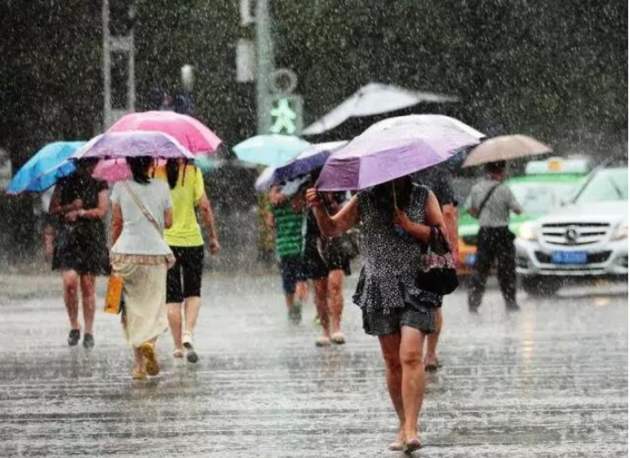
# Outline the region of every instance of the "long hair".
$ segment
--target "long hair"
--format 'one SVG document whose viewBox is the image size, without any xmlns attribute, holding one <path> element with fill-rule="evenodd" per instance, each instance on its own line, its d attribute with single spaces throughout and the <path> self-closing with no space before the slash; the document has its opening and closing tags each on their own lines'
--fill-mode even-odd
<svg viewBox="0 0 630 458">
<path fill-rule="evenodd" d="M 176 186 L 179 175 L 179 165 L 177 160 L 172 158 L 167 160 L 166 165 L 166 171 L 167 181 L 169 185 L 170 189 L 172 189 Z"/>
<path fill-rule="evenodd" d="M 146 156 L 139 157 L 127 157 L 126 160 L 131 170 L 134 181 L 140 184 L 146 184 L 150 183 L 151 179 L 149 174 L 149 170 L 153 163 L 153 158 Z"/>
<path fill-rule="evenodd" d="M 369 193 L 369 197 L 384 221 L 391 221 L 394 214 L 394 198 L 397 207 L 402 209 L 407 207 L 410 201 L 412 188 L 412 183 L 409 176 L 405 176 L 401 178 L 374 186 Z"/>
</svg>

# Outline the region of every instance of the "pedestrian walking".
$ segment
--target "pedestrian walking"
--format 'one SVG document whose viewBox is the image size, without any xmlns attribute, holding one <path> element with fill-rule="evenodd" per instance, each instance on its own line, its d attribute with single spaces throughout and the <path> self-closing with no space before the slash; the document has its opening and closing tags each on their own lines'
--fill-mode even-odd
<svg viewBox="0 0 630 458">
<path fill-rule="evenodd" d="M 97 275 L 105 275 L 109 273 L 109 262 L 105 227 L 103 219 L 108 210 L 108 188 L 106 183 L 92 178 L 91 174 L 96 164 L 96 160 L 85 159 L 77 161 L 77 172 L 58 181 L 50 201 L 49 213 L 54 217 L 56 229 L 53 243 L 52 268 L 62 272 L 64 299 L 71 328 L 67 341 L 70 346 L 77 345 L 81 337 L 81 327 L 78 320 L 79 306 L 79 290 L 83 312 L 83 346 L 89 350 L 95 346 L 94 331 L 95 301 L 95 279 Z"/>
<path fill-rule="evenodd" d="M 522 214 L 522 209 L 512 192 L 503 182 L 507 176 L 505 170 L 506 164 L 503 160 L 485 165 L 487 175 L 473 187 L 464 206 L 473 217 L 478 218 L 480 227 L 477 239 L 477 253 L 469 286 L 468 295 L 468 303 L 470 312 L 477 313 L 482 300 L 488 276 L 496 257 L 497 263 L 497 276 L 507 310 L 519 310 L 516 300 L 516 279 L 515 250 L 513 242 L 515 237 L 508 227 L 511 210 L 517 214 Z"/>
<path fill-rule="evenodd" d="M 171 199 L 168 184 L 162 180 L 151 178 L 150 173 L 153 163 L 153 158 L 141 156 L 126 158 L 132 173 L 132 179 L 116 183 L 113 188 L 111 197 L 112 205 L 112 218 L 111 233 L 113 244 L 111 251 L 112 271 L 123 279 L 123 327 L 126 339 L 133 349 L 134 359 L 132 374 L 133 379 L 144 379 L 148 375 L 157 375 L 160 370 L 155 349 L 156 340 L 168 327 L 166 304 L 166 277 L 168 267 L 176 261 L 163 236 L 163 230 L 172 226 Z"/>
<path fill-rule="evenodd" d="M 280 186 L 273 186 L 268 194 L 271 207 L 267 224 L 274 229 L 275 237 L 275 247 L 281 273 L 282 283 L 289 320 L 295 323 L 300 323 L 302 314 L 302 306 L 307 299 L 308 287 L 306 282 L 305 269 L 302 255 L 303 247 L 303 237 L 302 233 L 304 222 L 304 214 L 301 209 L 294 207 L 290 197 L 282 192 Z"/>
<path fill-rule="evenodd" d="M 409 175 L 357 193 L 336 215 L 331 217 L 324 208 L 315 188 L 307 190 L 307 199 L 315 215 L 322 234 L 329 236 L 339 235 L 361 222 L 361 251 L 364 262 L 353 300 L 362 309 L 364 330 L 367 334 L 378 336 L 386 368 L 386 376 L 389 393 L 399 421 L 399 434 L 389 449 L 413 451 L 421 446 L 418 431 L 418 419 L 424 395 L 424 367 L 422 354 L 426 335 L 435 331 L 434 310 L 441 297 L 434 293 L 418 289 L 415 284 L 424 243 L 428 243 L 433 226 L 438 226 L 444 234 L 444 224 L 438 201 L 428 188 L 412 184 Z"/>
<path fill-rule="evenodd" d="M 458 203 L 452 185 L 452 174 L 444 163 L 416 173 L 412 177 L 413 181 L 421 185 L 427 186 L 435 195 L 440 205 L 442 212 L 448 238 L 449 244 L 451 248 L 453 259 L 458 260 Z M 435 331 L 427 336 L 427 342 L 424 363 L 426 371 L 434 372 L 441 367 L 441 362 L 438 357 L 437 352 L 437 348 L 443 325 L 442 298 L 437 305 L 435 312 Z"/>
<path fill-rule="evenodd" d="M 184 160 L 168 159 L 165 170 L 172 202 L 173 225 L 165 231 L 165 238 L 176 259 L 175 265 L 167 272 L 167 295 L 168 320 L 175 347 L 173 355 L 176 358 L 183 358 L 185 352 L 188 362 L 195 363 L 199 360 L 193 344 L 193 335 L 201 304 L 201 292 L 204 252 L 204 241 L 197 217 L 198 210 L 208 235 L 209 250 L 212 255 L 218 254 L 220 248 L 213 210 L 206 193 L 203 176 L 200 170 L 192 164 L 187 164 Z"/>
</svg>

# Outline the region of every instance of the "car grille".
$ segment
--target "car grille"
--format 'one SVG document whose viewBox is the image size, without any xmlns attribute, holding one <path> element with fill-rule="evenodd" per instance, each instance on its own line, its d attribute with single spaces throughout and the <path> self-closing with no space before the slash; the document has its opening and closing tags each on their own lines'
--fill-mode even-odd
<svg viewBox="0 0 630 458">
<path fill-rule="evenodd" d="M 548 223 L 542 225 L 541 233 L 543 241 L 548 244 L 554 245 L 573 246 L 587 245 L 597 243 L 603 240 L 607 233 L 610 226 L 608 223 Z"/>
<path fill-rule="evenodd" d="M 610 251 L 603 251 L 601 252 L 589 253 L 587 256 L 587 264 L 594 264 L 606 262 L 609 258 L 612 252 Z M 552 263 L 552 259 L 551 255 L 538 251 L 536 251 L 535 254 L 537 260 L 542 263 L 550 264 Z"/>
</svg>

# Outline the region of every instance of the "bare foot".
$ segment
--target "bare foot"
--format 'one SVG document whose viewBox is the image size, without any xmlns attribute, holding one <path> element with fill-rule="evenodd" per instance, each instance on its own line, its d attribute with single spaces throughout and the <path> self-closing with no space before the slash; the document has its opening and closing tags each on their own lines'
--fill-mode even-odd
<svg viewBox="0 0 630 458">
<path fill-rule="evenodd" d="M 403 451 L 405 448 L 405 436 L 403 431 L 401 430 L 398 434 L 396 440 L 391 443 L 387 448 L 391 451 Z"/>
</svg>

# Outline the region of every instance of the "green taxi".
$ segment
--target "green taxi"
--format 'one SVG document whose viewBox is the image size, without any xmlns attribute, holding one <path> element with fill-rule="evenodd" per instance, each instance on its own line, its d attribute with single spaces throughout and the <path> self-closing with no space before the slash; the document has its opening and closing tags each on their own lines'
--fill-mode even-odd
<svg viewBox="0 0 630 458">
<path fill-rule="evenodd" d="M 509 227 L 516 235 L 523 223 L 543 216 L 569 200 L 577 186 L 589 172 L 589 159 L 564 159 L 555 157 L 544 161 L 532 161 L 527 164 L 525 170 L 525 175 L 512 177 L 505 181 L 525 211 L 520 215 L 511 214 Z M 461 208 L 458 222 L 459 242 L 459 257 L 458 270 L 460 274 L 465 275 L 470 273 L 476 257 L 476 241 L 479 228 L 478 221 Z"/>
</svg>

